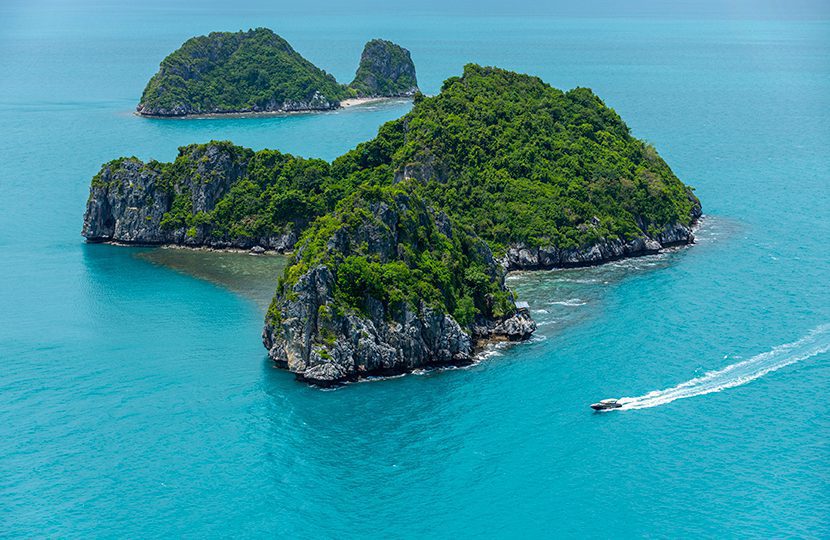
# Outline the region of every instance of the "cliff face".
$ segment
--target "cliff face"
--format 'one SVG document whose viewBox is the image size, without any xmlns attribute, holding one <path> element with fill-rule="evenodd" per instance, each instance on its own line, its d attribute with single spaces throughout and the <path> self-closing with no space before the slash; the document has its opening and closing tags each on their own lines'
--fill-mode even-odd
<svg viewBox="0 0 830 540">
<path fill-rule="evenodd" d="M 246 176 L 251 153 L 224 143 L 206 144 L 180 148 L 180 156 L 175 163 L 143 162 L 136 158 L 122 158 L 106 164 L 92 181 L 84 219 L 82 234 L 91 242 L 112 242 L 134 244 L 171 244 L 220 248 L 249 248 L 257 245 L 280 251 L 291 249 L 297 238 L 293 224 L 288 224 L 281 230 L 261 230 L 253 234 L 231 234 L 227 222 L 220 226 L 212 216 L 221 200 L 229 200 L 232 189 Z"/>
<path fill-rule="evenodd" d="M 356 91 L 359 96 L 368 97 L 383 96 L 387 97 L 408 96 L 414 95 L 418 90 L 415 68 L 408 50 L 387 40 L 376 39 L 367 43 L 364 48 L 356 75 L 350 87 Z"/>
<path fill-rule="evenodd" d="M 504 274 L 483 242 L 477 240 L 463 248 L 447 217 L 428 209 L 417 199 L 398 191 L 393 199 L 385 198 L 375 202 L 349 201 L 337 219 L 308 234 L 274 299 L 263 332 L 263 342 L 273 360 L 303 380 L 317 384 L 328 385 L 372 375 L 396 374 L 430 366 L 471 363 L 475 346 L 488 339 L 525 340 L 534 332 L 535 324 L 527 313 L 517 314 L 513 300 L 504 285 Z M 418 264 L 425 259 L 443 261 L 442 278 L 429 277 L 427 268 Z M 355 271 L 353 255 L 358 252 L 373 264 Z M 382 281 L 393 274 L 406 282 L 406 290 L 394 292 L 395 282 Z M 445 290 L 432 297 L 429 291 L 434 279 L 442 280 Z M 464 273 L 472 267 L 481 269 L 472 277 Z M 413 243 L 412 234 L 418 232 L 422 241 Z M 407 298 L 409 289 L 419 291 Z M 353 206 L 366 211 L 353 213 Z"/>
</svg>

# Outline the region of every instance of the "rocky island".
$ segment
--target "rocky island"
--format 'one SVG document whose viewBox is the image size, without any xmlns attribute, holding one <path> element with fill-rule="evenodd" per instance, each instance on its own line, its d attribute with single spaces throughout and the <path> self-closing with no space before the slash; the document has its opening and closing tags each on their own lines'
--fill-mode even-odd
<svg viewBox="0 0 830 540">
<path fill-rule="evenodd" d="M 359 66 L 354 79 L 349 86 L 354 90 L 359 97 L 407 97 L 414 96 L 418 91 L 417 81 L 414 64 L 411 59 L 410 52 L 390 41 L 378 39 L 373 39 L 366 44 L 362 53 Z"/>
<path fill-rule="evenodd" d="M 141 116 L 178 117 L 209 114 L 270 113 L 331 110 L 340 107 L 341 101 L 351 98 L 412 96 L 418 89 L 414 66 L 409 51 L 389 41 L 371 40 L 365 47 L 354 82 L 350 86 L 339 84 L 333 77 L 304 58 L 285 40 L 265 27 L 241 32 L 215 32 L 190 39 L 161 62 L 159 71 L 148 82 L 136 110 Z"/>
<path fill-rule="evenodd" d="M 295 250 L 266 316 L 263 341 L 272 359 L 305 381 L 330 385 L 375 374 L 399 373 L 426 366 L 468 363 L 478 345 L 493 339 L 523 340 L 536 328 L 528 313 L 516 311 L 514 295 L 504 287 L 504 271 L 589 265 L 693 242 L 692 228 L 702 209 L 692 190 L 678 179 L 652 146 L 633 137 L 623 120 L 587 88 L 559 91 L 535 77 L 469 64 L 461 76 L 448 79 L 436 97 L 416 96 L 412 112 L 381 127 L 376 137 L 329 163 L 266 150 L 255 152 L 223 141 L 183 147 L 172 164 L 124 157 L 106 164 L 93 179 L 82 232 L 89 241 Z"/>
</svg>

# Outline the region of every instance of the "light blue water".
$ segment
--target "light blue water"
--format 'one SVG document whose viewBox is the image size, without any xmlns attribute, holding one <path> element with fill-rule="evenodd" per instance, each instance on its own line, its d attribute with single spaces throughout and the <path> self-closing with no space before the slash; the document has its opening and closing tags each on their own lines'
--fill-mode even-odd
<svg viewBox="0 0 830 540">
<path fill-rule="evenodd" d="M 830 24 L 826 22 L 559 19 L 520 14 L 503 18 L 410 15 L 404 11 L 302 16 L 295 11 L 215 8 L 113 8 L 107 3 L 45 9 L 30 1 L 0 8 L 0 456 L 0 536 L 161 537 L 249 536 L 628 537 L 830 537 L 830 352 L 830 255 Z M 171 160 L 179 145 L 216 138 L 330 159 L 373 135 L 379 125 L 406 112 L 408 104 L 284 118 L 164 121 L 136 118 L 130 111 L 161 58 L 192 34 L 268 25 L 343 82 L 351 78 L 364 40 L 381 35 L 411 48 L 423 90 L 433 93 L 468 60 L 534 73 L 558 87 L 590 86 L 626 119 L 636 135 L 653 142 L 681 178 L 696 187 L 707 217 L 695 248 L 594 269 L 514 275 L 510 283 L 529 301 L 541 328 L 530 343 L 495 351 L 478 367 L 355 385 L 330 393 L 306 387 L 269 365 L 259 341 L 262 305 L 241 287 L 223 287 L 152 263 L 140 250 L 83 244 L 79 233 L 89 180 L 102 162 L 123 154 Z M 593 415 L 586 404 L 610 396 L 629 396 L 638 409 Z"/>
</svg>

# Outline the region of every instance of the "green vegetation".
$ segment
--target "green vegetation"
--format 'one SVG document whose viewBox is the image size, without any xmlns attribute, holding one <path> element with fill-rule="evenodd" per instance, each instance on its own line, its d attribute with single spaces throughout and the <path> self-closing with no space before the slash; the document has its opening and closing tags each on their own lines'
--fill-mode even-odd
<svg viewBox="0 0 830 540">
<path fill-rule="evenodd" d="M 351 96 L 353 92 L 341 85 L 330 75 L 315 66 L 298 53 L 283 39 L 265 27 L 245 32 L 215 32 L 190 39 L 162 61 L 159 72 L 151 78 L 144 91 L 138 109 L 142 114 L 161 115 L 178 115 L 219 112 L 276 110 L 286 103 L 304 103 L 313 105 L 305 108 L 332 108 L 342 99 Z"/>
<path fill-rule="evenodd" d="M 334 78 L 305 59 L 282 38 L 265 27 L 243 32 L 215 32 L 190 39 L 161 62 L 159 71 L 148 82 L 137 108 L 140 114 L 160 116 L 182 116 L 190 114 L 328 109 L 338 107 L 340 101 L 349 97 L 411 95 L 417 88 L 414 65 L 407 50 L 389 41 L 373 40 L 366 44 L 355 79 L 351 86 L 340 85 Z"/>
<path fill-rule="evenodd" d="M 521 242 L 535 246 L 576 247 L 591 244 L 602 238 L 629 238 L 655 232 L 672 223 L 689 224 L 697 200 L 651 146 L 633 137 L 620 117 L 589 90 L 580 88 L 565 92 L 552 88 L 537 78 L 494 68 L 467 65 L 462 76 L 446 80 L 439 95 L 432 98 L 417 97 L 414 109 L 407 115 L 382 127 L 377 137 L 335 161 L 332 169 L 342 175 L 346 170 L 373 182 L 391 182 L 391 171 L 421 180 L 418 190 L 424 198 L 479 234 L 498 252 L 511 243 Z"/>
<path fill-rule="evenodd" d="M 565 248 L 586 247 L 604 239 L 630 239 L 655 234 L 674 223 L 689 225 L 700 205 L 695 195 L 673 173 L 653 147 L 633 137 L 621 118 L 588 89 L 578 88 L 563 93 L 535 77 L 469 64 L 461 77 L 449 78 L 435 98 L 417 95 L 412 112 L 381 127 L 376 137 L 331 162 L 300 158 L 270 150 L 255 152 L 226 143 L 185 146 L 173 163 L 150 162 L 142 167 L 158 176 L 157 184 L 174 197 L 161 222 L 162 227 L 186 230 L 192 238 L 201 229 L 222 238 L 260 238 L 292 228 L 304 230 L 295 262 L 287 269 L 280 286 L 283 293 L 314 265 L 327 264 L 336 276 L 337 309 L 365 309 L 370 297 L 390 306 L 422 300 L 468 324 L 477 312 L 495 316 L 508 310 L 512 301 L 483 261 L 480 237 L 499 255 L 511 244 Z M 351 236 L 368 227 L 384 231 L 375 209 L 381 202 L 401 212 L 394 231 L 394 249 L 389 254 L 355 241 L 345 251 L 329 249 L 334 234 Z M 210 208 L 194 208 L 194 190 L 223 178 L 229 187 Z M 425 218 L 433 211 L 446 213 L 455 233 L 451 238 L 439 232 L 434 220 Z M 136 165 L 134 158 L 121 158 L 108 166 Z"/>
<path fill-rule="evenodd" d="M 388 96 L 411 95 L 418 89 L 415 69 L 409 51 L 390 41 L 375 39 L 368 42 L 364 48 L 359 66 L 354 79 L 350 86 L 359 96 Z"/>
<path fill-rule="evenodd" d="M 329 163 L 322 160 L 297 157 L 274 150 L 253 151 L 225 141 L 213 141 L 206 144 L 195 144 L 179 148 L 179 156 L 171 163 L 152 161 L 145 164 L 136 158 L 120 158 L 103 165 L 102 171 L 109 169 L 112 186 L 106 186 L 101 172 L 92 179 L 93 188 L 125 189 L 121 178 L 132 175 L 147 175 L 153 177 L 156 197 L 163 193 L 171 200 L 162 216 L 159 225 L 164 230 L 187 228 L 190 237 L 194 236 L 195 227 L 205 228 L 214 238 L 223 238 L 232 242 L 247 239 L 265 238 L 295 228 L 303 228 L 317 216 L 334 207 L 347 185 L 332 178 Z M 221 187 L 214 206 L 202 208 L 194 208 L 194 192 L 210 192 L 211 183 Z M 153 204 L 151 199 L 144 204 Z"/>
<path fill-rule="evenodd" d="M 441 232 L 425 201 L 415 193 L 406 182 L 392 186 L 380 187 L 362 186 L 338 204 L 334 211 L 317 219 L 304 234 L 302 247 L 280 282 L 278 296 L 286 296 L 300 277 L 313 267 L 324 264 L 335 273 L 334 304 L 326 309 L 367 311 L 372 298 L 393 311 L 406 304 L 417 307 L 421 301 L 437 311 L 454 314 L 461 325 L 469 325 L 477 313 L 498 318 L 513 311 L 512 294 L 502 287 L 486 245 L 474 235 L 456 228 L 447 236 L 448 230 Z M 346 249 L 330 247 L 333 236 L 339 238 L 337 245 L 346 244 Z"/>
</svg>

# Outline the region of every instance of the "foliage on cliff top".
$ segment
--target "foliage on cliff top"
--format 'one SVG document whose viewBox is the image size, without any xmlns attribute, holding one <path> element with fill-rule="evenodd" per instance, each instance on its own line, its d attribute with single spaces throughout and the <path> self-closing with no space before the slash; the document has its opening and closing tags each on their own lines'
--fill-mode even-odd
<svg viewBox="0 0 830 540">
<path fill-rule="evenodd" d="M 265 27 L 252 30 L 236 32 L 213 32 L 208 35 L 191 38 L 162 61 L 159 72 L 152 77 L 144 90 L 139 106 L 151 110 L 173 110 L 177 107 L 183 107 L 190 112 L 197 112 L 250 110 L 256 107 L 263 108 L 271 102 L 281 103 L 287 101 L 309 102 L 317 91 L 331 103 L 349 97 L 353 93 L 341 85 L 330 75 L 315 66 L 293 49 L 287 41 Z"/>
<path fill-rule="evenodd" d="M 356 91 L 359 96 L 391 96 L 409 94 L 418 89 L 415 68 L 408 50 L 390 41 L 379 39 L 374 39 L 366 43 L 362 53 L 360 63 L 350 87 Z"/>
<path fill-rule="evenodd" d="M 404 303 L 417 307 L 421 301 L 442 312 L 453 314 L 462 326 L 469 324 L 476 314 L 499 318 L 515 310 L 512 295 L 501 285 L 502 270 L 494 263 L 487 245 L 471 233 L 452 226 L 445 215 L 437 214 L 406 184 L 382 187 L 362 186 L 339 203 L 334 211 L 318 218 L 303 235 L 292 265 L 287 267 L 269 316 L 278 317 L 276 305 L 280 297 L 291 294 L 291 287 L 310 269 L 319 265 L 326 265 L 335 276 L 334 309 L 354 309 L 367 312 L 372 299 L 380 301 L 388 311 Z"/>
<path fill-rule="evenodd" d="M 160 162 L 153 160 L 146 163 L 134 157 L 116 159 L 104 165 L 101 170 L 92 180 L 93 187 L 123 190 L 122 180 L 132 174 L 153 176 L 155 188 L 164 191 L 173 197 L 171 207 L 162 217 L 160 227 L 172 229 L 202 226 L 216 237 L 232 240 L 264 238 L 280 234 L 295 225 L 302 227 L 319 215 L 332 208 L 345 190 L 352 191 L 341 182 L 335 182 L 330 173 L 330 164 L 324 160 L 302 158 L 272 150 L 255 151 L 224 141 L 213 141 L 205 144 L 193 144 L 179 148 L 179 154 L 173 162 Z M 195 212 L 192 198 L 196 185 L 215 182 L 226 190 L 213 208 L 206 211 Z M 113 185 L 108 186 L 104 180 L 106 170 Z"/>
<path fill-rule="evenodd" d="M 602 238 L 631 237 L 654 232 L 674 222 L 688 224 L 697 198 L 674 174 L 652 146 L 631 136 L 627 125 L 591 91 L 580 87 L 564 93 L 533 77 L 495 68 L 467 65 L 462 76 L 446 80 L 439 95 L 428 98 L 418 97 L 411 113 L 382 127 L 374 140 L 362 144 L 333 163 L 335 174 L 354 173 L 380 182 L 391 181 L 390 170 L 422 181 L 417 189 L 423 197 L 488 240 L 495 249 L 516 242 L 569 248 L 589 244 Z"/>
</svg>

